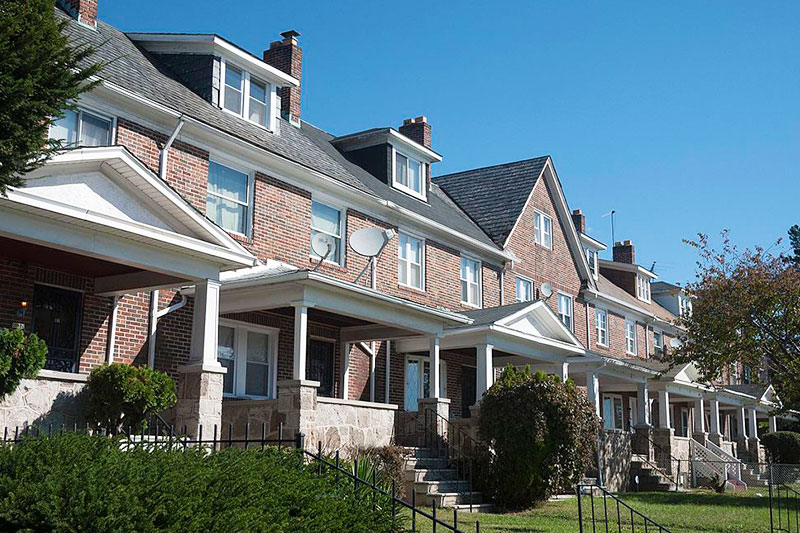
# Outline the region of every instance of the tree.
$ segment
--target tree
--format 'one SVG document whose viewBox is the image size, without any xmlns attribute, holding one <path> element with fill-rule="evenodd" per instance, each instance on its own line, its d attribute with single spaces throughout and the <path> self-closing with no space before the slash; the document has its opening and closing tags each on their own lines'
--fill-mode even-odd
<svg viewBox="0 0 800 533">
<path fill-rule="evenodd" d="M 479 419 L 479 434 L 481 439 L 494 453 L 485 454 L 488 466 L 479 469 L 488 473 L 487 488 L 498 504 L 509 509 L 525 508 L 552 495 L 573 488 L 592 463 L 598 434 L 600 429 L 599 420 L 586 397 L 570 379 L 565 384 L 556 376 L 549 376 L 542 372 L 531 374 L 529 366 L 521 371 L 510 366 L 482 398 Z"/>
<path fill-rule="evenodd" d="M 724 231 L 722 249 L 716 250 L 710 246 L 706 235 L 700 234 L 698 240 L 688 242 L 699 250 L 697 280 L 686 287 L 695 299 L 692 313 L 679 319 L 686 332 L 682 345 L 670 355 L 678 363 L 694 362 L 703 379 L 711 381 L 719 379 L 737 363 L 750 367 L 753 378 L 772 381 L 785 409 L 800 409 L 800 269 L 796 269 L 785 255 L 772 253 L 760 247 L 741 251 L 731 243 L 728 232 Z"/>
<path fill-rule="evenodd" d="M 4 65 L 0 72 L 0 195 L 5 195 L 9 186 L 18 187 L 23 185 L 22 175 L 42 165 L 59 149 L 63 148 L 62 143 L 48 138 L 49 126 L 58 118 L 63 117 L 63 110 L 74 108 L 76 98 L 95 84 L 89 79 L 100 71 L 101 64 L 88 62 L 93 52 L 91 46 L 71 46 L 62 31 L 67 22 L 58 20 L 54 13 L 54 0 L 3 0 L 0 4 L 0 55 Z"/>
<path fill-rule="evenodd" d="M 790 241 L 793 251 L 793 255 L 790 259 L 796 268 L 800 269 L 800 225 L 795 224 L 790 228 L 788 232 Z"/>
<path fill-rule="evenodd" d="M 25 335 L 21 329 L 0 329 L 0 400 L 15 391 L 23 378 L 31 379 L 35 377 L 44 366 L 48 350 L 44 341 L 38 338 L 35 334 Z"/>
</svg>

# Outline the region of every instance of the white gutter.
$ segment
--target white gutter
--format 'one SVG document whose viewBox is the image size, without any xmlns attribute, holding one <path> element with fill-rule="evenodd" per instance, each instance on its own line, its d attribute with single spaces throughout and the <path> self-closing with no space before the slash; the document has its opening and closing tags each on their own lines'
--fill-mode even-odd
<svg viewBox="0 0 800 533">
<path fill-rule="evenodd" d="M 159 176 L 162 180 L 166 181 L 167 168 L 168 152 L 173 143 L 185 123 L 181 117 L 178 123 L 162 149 L 159 164 Z"/>
<path fill-rule="evenodd" d="M 114 361 L 115 342 L 118 313 L 119 295 L 114 295 L 112 299 L 112 308 L 109 320 L 107 336 L 107 363 L 111 365 Z"/>
</svg>

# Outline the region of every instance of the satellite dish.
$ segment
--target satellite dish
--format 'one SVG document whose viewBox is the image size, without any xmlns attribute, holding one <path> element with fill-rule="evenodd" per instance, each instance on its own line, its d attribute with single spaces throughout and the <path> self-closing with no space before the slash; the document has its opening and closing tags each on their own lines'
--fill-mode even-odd
<svg viewBox="0 0 800 533">
<path fill-rule="evenodd" d="M 380 254 L 383 248 L 396 233 L 391 229 L 383 230 L 379 228 L 366 228 L 357 231 L 352 234 L 349 240 L 350 247 L 358 254 L 367 257 L 374 257 Z"/>
<path fill-rule="evenodd" d="M 549 297 L 551 297 L 553 293 L 552 286 L 549 282 L 545 282 L 547 283 L 542 284 L 540 288 L 540 293 L 546 301 Z"/>
<path fill-rule="evenodd" d="M 682 342 L 677 338 L 671 338 L 669 342 L 670 346 L 677 349 L 678 348 L 682 345 Z"/>
<path fill-rule="evenodd" d="M 311 247 L 313 252 L 324 260 L 334 249 L 335 245 L 332 237 L 323 233 L 318 233 L 311 239 Z"/>
</svg>

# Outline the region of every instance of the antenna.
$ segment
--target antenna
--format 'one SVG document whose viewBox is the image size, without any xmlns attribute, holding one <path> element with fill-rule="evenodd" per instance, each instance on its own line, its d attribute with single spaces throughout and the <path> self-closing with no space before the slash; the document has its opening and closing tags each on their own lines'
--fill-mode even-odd
<svg viewBox="0 0 800 533">
<path fill-rule="evenodd" d="M 335 249 L 335 244 L 332 237 L 323 233 L 318 233 L 311 239 L 311 249 L 316 255 L 320 257 L 319 261 L 312 270 L 312 273 L 316 271 Z"/>
<path fill-rule="evenodd" d="M 650 271 L 654 273 L 655 273 L 656 263 L 655 261 L 654 261 L 651 267 Z"/>
<path fill-rule="evenodd" d="M 390 240 L 396 235 L 395 231 L 391 229 L 383 230 L 379 228 L 367 228 L 356 231 L 352 234 L 349 240 L 350 247 L 358 254 L 370 258 L 370 260 L 355 278 L 354 283 L 357 283 L 368 268 L 372 267 L 371 284 L 373 289 L 376 288 L 376 260 Z"/>
<path fill-rule="evenodd" d="M 601 216 L 601 218 L 608 216 L 612 217 L 611 218 L 611 222 L 612 242 L 612 248 L 616 242 L 615 239 L 615 210 L 612 209 L 611 211 Z"/>
<path fill-rule="evenodd" d="M 542 300 L 546 301 L 552 296 L 553 292 L 551 283 L 547 282 L 543 284 L 542 284 L 539 290 L 541 295 L 543 296 Z"/>
</svg>

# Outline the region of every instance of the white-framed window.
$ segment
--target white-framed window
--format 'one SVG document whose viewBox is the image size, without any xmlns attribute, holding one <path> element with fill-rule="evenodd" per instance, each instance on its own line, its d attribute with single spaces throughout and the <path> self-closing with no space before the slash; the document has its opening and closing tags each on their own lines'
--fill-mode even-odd
<svg viewBox="0 0 800 533">
<path fill-rule="evenodd" d="M 636 322 L 626 318 L 625 325 L 626 350 L 628 354 L 637 355 L 637 345 Z"/>
<path fill-rule="evenodd" d="M 572 296 L 562 293 L 558 293 L 558 313 L 559 317 L 566 327 L 567 326 L 572 331 L 574 323 L 573 318 L 573 300 Z"/>
<path fill-rule="evenodd" d="M 398 281 L 400 285 L 406 286 L 420 290 L 424 290 L 424 259 L 425 241 L 404 233 L 398 233 Z"/>
<path fill-rule="evenodd" d="M 58 119 L 51 125 L 49 134 L 50 138 L 62 141 L 64 147 L 71 147 L 82 146 L 86 147 L 103 146 L 108 146 L 112 143 L 114 119 L 82 108 L 75 110 L 65 110 L 63 117 Z"/>
<path fill-rule="evenodd" d="M 430 357 L 407 356 L 405 362 L 404 409 L 409 412 L 418 412 L 418 400 L 430 396 Z M 447 398 L 447 366 L 446 362 L 440 360 L 439 393 L 441 398 Z"/>
<path fill-rule="evenodd" d="M 641 300 L 646 302 L 650 302 L 651 298 L 650 291 L 650 282 L 649 278 L 641 275 L 637 275 L 636 278 L 637 298 Z"/>
<path fill-rule="evenodd" d="M 426 199 L 425 185 L 426 181 L 426 167 L 423 162 L 397 150 L 398 149 L 394 149 L 393 176 L 393 186 L 396 188 L 421 199 Z"/>
<path fill-rule="evenodd" d="M 613 395 L 603 394 L 603 425 L 604 429 L 620 430 L 624 429 L 624 409 L 622 397 L 619 395 Z"/>
<path fill-rule="evenodd" d="M 679 305 L 679 310 L 680 316 L 684 317 L 686 316 L 690 316 L 692 312 L 692 303 L 690 298 L 682 293 L 678 295 Z"/>
<path fill-rule="evenodd" d="M 655 353 L 659 353 L 663 352 L 664 348 L 664 344 L 663 333 L 661 330 L 655 329 L 653 330 L 653 334 Z"/>
<path fill-rule="evenodd" d="M 343 241 L 342 237 L 343 233 L 343 211 L 339 209 L 318 201 L 312 200 L 311 225 L 311 233 L 310 237 L 312 240 L 316 234 L 326 234 L 333 244 L 333 250 L 327 258 L 328 261 L 338 264 L 343 264 L 343 252 L 342 245 Z M 311 257 L 318 258 L 320 257 L 311 249 Z"/>
<path fill-rule="evenodd" d="M 532 301 L 534 298 L 533 288 L 534 289 L 533 281 L 529 279 L 521 277 L 516 277 L 516 298 L 517 302 L 525 302 Z"/>
<path fill-rule="evenodd" d="M 276 398 L 276 365 L 278 334 L 277 329 L 225 320 L 220 320 L 218 328 L 218 362 L 228 370 L 223 379 L 223 393 L 227 396 L 262 398 Z"/>
<path fill-rule="evenodd" d="M 251 212 L 250 206 L 252 198 L 252 175 L 212 160 L 209 163 L 206 211 L 207 217 L 226 230 L 243 235 L 249 235 L 250 220 Z"/>
<path fill-rule="evenodd" d="M 273 108 L 277 106 L 275 89 L 272 85 L 253 76 L 247 71 L 234 65 L 227 61 L 221 60 L 222 82 L 223 89 L 221 92 L 220 105 L 223 109 L 268 129 L 272 129 Z"/>
<path fill-rule="evenodd" d="M 608 315 L 606 310 L 597 308 L 595 309 L 596 327 L 596 343 L 601 346 L 608 347 L 609 343 L 608 332 Z"/>
<path fill-rule="evenodd" d="M 534 211 L 534 241 L 538 244 L 548 248 L 552 248 L 553 224 L 551 217 L 538 211 Z"/>
<path fill-rule="evenodd" d="M 597 280 L 597 261 L 598 255 L 596 251 L 588 248 L 586 250 L 586 256 L 589 268 L 592 275 Z"/>
<path fill-rule="evenodd" d="M 480 306 L 481 296 L 480 283 L 481 285 L 481 262 L 476 260 L 462 255 L 460 269 L 461 291 L 461 298 L 463 303 L 476 307 Z"/>
</svg>

